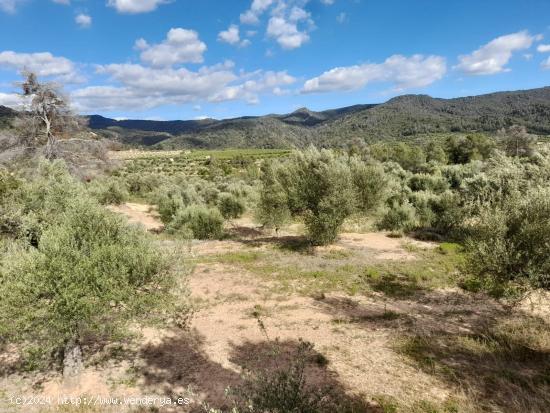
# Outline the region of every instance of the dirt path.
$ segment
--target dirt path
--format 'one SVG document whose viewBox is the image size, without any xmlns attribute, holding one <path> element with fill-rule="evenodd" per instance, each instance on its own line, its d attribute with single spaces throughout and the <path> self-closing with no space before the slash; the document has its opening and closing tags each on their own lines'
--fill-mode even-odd
<svg viewBox="0 0 550 413">
<path fill-rule="evenodd" d="M 154 232 L 160 232 L 165 227 L 160 220 L 159 216 L 152 206 L 144 204 L 130 203 L 124 203 L 120 205 L 111 205 L 107 208 L 112 211 L 123 215 L 127 217 L 130 223 L 142 225 L 147 231 Z"/>
<path fill-rule="evenodd" d="M 194 407 L 184 411 L 203 411 L 198 402 L 207 401 L 214 407 L 228 408 L 225 389 L 240 384 L 243 371 L 249 368 L 265 368 L 282 361 L 304 341 L 312 343 L 319 359 L 327 361 L 313 368 L 308 377 L 311 382 L 332 386 L 342 398 L 367 400 L 377 413 L 375 398 L 388 395 L 405 404 L 421 400 L 444 402 L 454 391 L 447 382 L 418 368 L 397 351 L 401 335 L 415 333 L 468 334 L 483 320 L 505 313 L 502 307 L 484 297 L 467 295 L 455 289 L 429 291 L 420 296 L 390 299 L 380 293 L 353 296 L 334 292 L 313 298 L 295 293 L 281 293 L 275 288 L 276 280 L 267 281 L 236 264 L 229 264 L 217 258 L 227 253 L 265 251 L 273 247 L 273 236 L 260 231 L 248 218 L 234 221 L 229 227 L 234 239 L 221 241 L 193 241 L 190 256 L 197 262 L 188 281 L 196 309 L 189 331 L 175 330 L 141 329 L 142 337 L 139 345 L 124 350 L 125 357 L 88 367 L 76 388 L 67 387 L 58 377 L 43 378 L 40 383 L 43 395 L 69 394 L 132 395 L 156 394 L 175 395 L 193 395 Z M 316 248 L 316 254 L 338 251 L 364 254 L 363 259 L 386 260 L 410 262 L 417 259 L 416 250 L 434 248 L 436 244 L 415 241 L 407 238 L 390 238 L 384 233 L 344 233 L 333 246 Z M 109 209 L 128 216 L 130 222 L 139 223 L 152 232 L 162 228 L 158 217 L 147 205 L 125 204 Z M 12 392 L 31 387 L 33 383 L 22 377 L 20 384 L 0 379 L 0 386 Z M 300 228 L 293 228 L 281 237 L 295 237 Z M 183 411 L 164 407 L 161 411 Z"/>
</svg>

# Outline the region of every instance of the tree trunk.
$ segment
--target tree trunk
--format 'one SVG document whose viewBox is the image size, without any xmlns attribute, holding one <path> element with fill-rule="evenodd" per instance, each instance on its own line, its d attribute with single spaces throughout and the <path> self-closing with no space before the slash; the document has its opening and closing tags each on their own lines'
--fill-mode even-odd
<svg viewBox="0 0 550 413">
<path fill-rule="evenodd" d="M 56 140 L 54 136 L 50 134 L 48 134 L 48 138 L 47 143 L 45 149 L 45 157 L 49 160 L 53 160 L 56 156 Z"/>
<path fill-rule="evenodd" d="M 45 115 L 43 119 L 45 124 L 46 129 L 47 141 L 45 149 L 45 157 L 49 160 L 51 160 L 55 158 L 56 154 L 56 139 L 51 130 L 51 123 L 49 119 L 48 119 Z"/>
<path fill-rule="evenodd" d="M 78 377 L 83 369 L 83 364 L 82 351 L 80 345 L 77 340 L 70 340 L 65 346 L 63 360 L 63 377 L 66 379 L 73 379 Z"/>
</svg>

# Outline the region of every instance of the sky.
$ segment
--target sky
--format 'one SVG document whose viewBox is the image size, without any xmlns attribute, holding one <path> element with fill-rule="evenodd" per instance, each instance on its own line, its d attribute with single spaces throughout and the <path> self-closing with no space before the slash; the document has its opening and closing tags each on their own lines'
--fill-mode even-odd
<svg viewBox="0 0 550 413">
<path fill-rule="evenodd" d="M 414 93 L 446 98 L 483 94 L 497 91 L 527 89 L 550 85 L 550 0 L 542 0 L 156 0 L 0 0 L 0 104 L 20 108 L 21 98 L 17 95 L 16 83 L 25 69 L 36 72 L 41 80 L 62 85 L 75 111 L 84 114 L 100 114 L 108 117 L 159 120 L 220 118 L 290 112 L 301 107 L 322 110 L 358 104 L 383 102 L 397 95 Z"/>
</svg>

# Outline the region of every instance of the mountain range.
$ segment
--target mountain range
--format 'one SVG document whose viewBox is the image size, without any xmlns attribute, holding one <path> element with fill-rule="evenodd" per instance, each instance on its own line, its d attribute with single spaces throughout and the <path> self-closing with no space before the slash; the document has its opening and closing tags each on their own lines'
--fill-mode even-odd
<svg viewBox="0 0 550 413">
<path fill-rule="evenodd" d="M 316 112 L 301 108 L 289 114 L 237 118 L 221 120 L 212 119 L 163 121 L 139 120 L 117 120 L 95 115 L 89 117 L 89 127 L 102 136 L 131 146 L 144 146 L 163 149 L 202 148 L 242 148 L 246 147 L 269 148 L 303 147 L 313 143 L 319 146 L 343 146 L 358 139 L 365 142 L 372 142 L 380 140 L 399 140 L 435 134 L 482 132 L 493 133 L 504 127 L 517 124 L 526 126 L 529 132 L 540 135 L 550 135 L 550 87 L 529 90 L 495 93 L 477 96 L 448 99 L 433 98 L 426 95 L 405 95 L 393 98 L 382 104 L 357 105 L 331 110 Z M 0 107 L 0 118 L 13 115 L 13 111 Z"/>
</svg>

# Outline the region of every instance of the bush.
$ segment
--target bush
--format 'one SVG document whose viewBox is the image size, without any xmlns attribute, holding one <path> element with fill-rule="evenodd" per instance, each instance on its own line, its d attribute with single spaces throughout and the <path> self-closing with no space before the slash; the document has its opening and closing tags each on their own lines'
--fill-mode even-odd
<svg viewBox="0 0 550 413">
<path fill-rule="evenodd" d="M 524 194 L 509 197 L 505 203 L 486 204 L 479 207 L 479 212 L 470 224 L 467 245 L 469 269 L 489 286 L 505 285 L 511 282 L 522 284 L 527 283 L 535 287 L 550 289 L 550 189 L 533 189 Z"/>
<path fill-rule="evenodd" d="M 218 201 L 218 208 L 222 215 L 226 219 L 233 219 L 238 218 L 244 214 L 245 210 L 245 206 L 243 202 L 235 196 L 231 194 L 221 194 Z"/>
<path fill-rule="evenodd" d="M 382 166 L 375 164 L 367 164 L 355 158 L 351 163 L 351 170 L 354 188 L 356 195 L 358 209 L 364 213 L 370 212 L 378 207 L 384 200 L 388 182 L 386 175 Z"/>
<path fill-rule="evenodd" d="M 30 244 L 24 237 L 13 245 L 0 261 L 0 331 L 4 339 L 42 347 L 47 355 L 56 354 L 65 355 L 87 338 L 111 336 L 120 331 L 131 317 L 137 314 L 148 314 L 169 302 L 172 280 L 167 274 L 167 262 L 142 230 L 127 225 L 123 219 L 100 206 L 94 199 L 88 196 L 79 183 L 73 180 L 59 162 L 41 166 L 41 174 L 33 180 L 25 184 L 19 195 L 23 213 L 40 224 L 41 232 Z"/>
<path fill-rule="evenodd" d="M 187 238 L 191 233 L 195 239 L 216 239 L 221 237 L 223 233 L 223 225 L 224 219 L 218 209 L 195 205 L 192 205 L 178 210 L 173 219 L 166 228 L 169 233 L 176 234 L 185 234 Z"/>
<path fill-rule="evenodd" d="M 399 231 L 406 232 L 411 231 L 417 227 L 418 223 L 415 208 L 410 202 L 406 201 L 402 203 L 394 202 L 386 211 L 378 223 L 378 228 L 391 231 Z"/>
<path fill-rule="evenodd" d="M 266 227 L 278 229 L 290 220 L 291 215 L 287 193 L 279 181 L 276 168 L 282 166 L 269 163 L 265 163 L 261 169 L 261 188 L 256 215 L 256 220 Z"/>
<path fill-rule="evenodd" d="M 97 199 L 100 204 L 107 205 L 118 205 L 129 200 L 129 193 L 124 182 L 119 179 L 112 177 L 104 178 L 97 179 L 91 182 L 88 189 L 92 196 Z"/>
<path fill-rule="evenodd" d="M 303 152 L 295 153 L 284 166 L 277 169 L 277 179 L 279 187 L 285 192 L 287 205 L 281 207 L 289 210 L 291 214 L 303 216 L 309 238 L 312 243 L 320 245 L 327 244 L 334 241 L 343 222 L 353 212 L 355 205 L 355 197 L 348 157 L 339 157 L 332 152 L 327 150 L 320 151 L 311 148 Z"/>
</svg>

